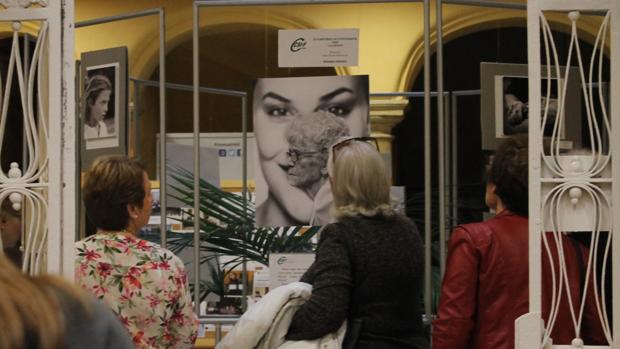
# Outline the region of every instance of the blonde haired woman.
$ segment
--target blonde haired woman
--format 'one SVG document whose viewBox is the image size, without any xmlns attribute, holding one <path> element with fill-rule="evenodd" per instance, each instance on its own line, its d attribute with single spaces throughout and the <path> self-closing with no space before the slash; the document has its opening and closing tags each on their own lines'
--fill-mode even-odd
<svg viewBox="0 0 620 349">
<path fill-rule="evenodd" d="M 411 221 L 392 210 L 389 203 L 390 180 L 374 138 L 362 137 L 348 137 L 331 146 L 328 168 L 334 201 L 334 210 L 338 222 L 326 225 L 322 231 L 314 263 L 300 280 L 313 285 L 313 292 L 310 298 L 295 314 L 287 335 L 288 340 L 315 339 L 336 331 L 346 319 L 349 325 L 343 348 L 428 348 L 421 320 L 419 294 L 421 289 L 423 270 L 423 257 L 422 242 L 416 227 Z"/>
</svg>

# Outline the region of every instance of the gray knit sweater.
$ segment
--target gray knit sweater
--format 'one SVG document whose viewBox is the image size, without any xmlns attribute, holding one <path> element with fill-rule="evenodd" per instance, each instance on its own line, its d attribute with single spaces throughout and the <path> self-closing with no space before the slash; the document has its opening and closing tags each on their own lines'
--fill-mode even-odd
<svg viewBox="0 0 620 349">
<path fill-rule="evenodd" d="M 315 339 L 337 330 L 345 319 L 362 319 L 363 325 L 357 348 L 428 348 L 423 332 L 420 309 L 420 294 L 423 276 L 423 247 L 417 228 L 408 218 L 398 215 L 391 218 L 381 216 L 346 218 L 336 223 L 325 226 L 320 238 L 314 263 L 300 280 L 313 285 L 312 297 L 296 312 L 286 338 L 292 340 Z"/>
</svg>

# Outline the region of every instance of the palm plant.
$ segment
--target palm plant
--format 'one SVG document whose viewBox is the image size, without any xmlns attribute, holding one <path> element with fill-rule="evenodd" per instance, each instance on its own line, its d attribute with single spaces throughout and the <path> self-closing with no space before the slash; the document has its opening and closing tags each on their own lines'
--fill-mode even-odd
<svg viewBox="0 0 620 349">
<path fill-rule="evenodd" d="M 252 261 L 268 265 L 269 253 L 285 253 L 311 251 L 315 248 L 311 240 L 318 231 L 320 227 L 255 227 L 255 208 L 252 201 L 236 194 L 224 191 L 202 179 L 199 179 L 200 203 L 200 211 L 198 215 L 200 219 L 200 263 L 203 264 L 215 259 L 218 266 L 217 256 L 225 255 L 233 258 L 211 272 L 212 280 L 202 284 L 207 288 L 201 293 L 201 299 L 210 291 L 222 296 L 223 290 L 220 283 L 226 273 L 246 261 Z M 187 206 L 194 207 L 194 177 L 192 172 L 180 167 L 172 167 L 169 171 L 174 182 L 170 187 L 175 191 L 171 196 L 177 199 Z M 169 233 L 168 245 L 172 252 L 177 253 L 185 248 L 194 246 L 194 239 L 193 234 L 180 233 Z M 196 213 L 190 213 L 189 218 L 183 221 L 183 225 L 193 225 Z"/>
</svg>

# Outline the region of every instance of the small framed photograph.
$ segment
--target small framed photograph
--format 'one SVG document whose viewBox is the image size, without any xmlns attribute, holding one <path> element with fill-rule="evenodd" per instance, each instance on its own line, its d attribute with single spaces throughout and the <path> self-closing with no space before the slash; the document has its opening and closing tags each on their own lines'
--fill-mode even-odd
<svg viewBox="0 0 620 349">
<path fill-rule="evenodd" d="M 482 150 L 494 150 L 499 139 L 516 135 L 528 133 L 529 119 L 529 90 L 527 65 L 495 63 L 481 63 L 481 122 Z M 575 66 L 570 68 L 569 77 L 565 79 L 565 69 L 561 69 L 560 79 L 553 73 L 550 80 L 546 78 L 546 70 L 543 66 L 542 72 L 541 91 L 541 108 L 547 111 L 546 119 L 542 114 L 540 120 L 545 122 L 543 130 L 544 137 L 548 139 L 552 136 L 558 110 L 558 86 L 562 85 L 566 86 L 566 102 L 563 122 L 557 132 L 561 140 L 572 146 L 579 146 L 581 142 L 581 97 L 578 70 Z"/>
<path fill-rule="evenodd" d="M 128 83 L 127 64 L 127 47 L 118 47 L 103 50 L 82 53 L 80 74 L 82 83 L 80 87 L 81 152 L 82 166 L 83 170 L 87 169 L 96 157 L 104 155 L 119 154 L 127 154 L 127 87 Z"/>
</svg>

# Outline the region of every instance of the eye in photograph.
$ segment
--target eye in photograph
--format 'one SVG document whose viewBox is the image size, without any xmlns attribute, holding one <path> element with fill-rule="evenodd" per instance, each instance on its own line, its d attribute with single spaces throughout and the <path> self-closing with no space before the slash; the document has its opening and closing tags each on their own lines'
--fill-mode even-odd
<svg viewBox="0 0 620 349">
<path fill-rule="evenodd" d="M 271 117 L 285 117 L 292 116 L 294 115 L 293 111 L 289 108 L 284 106 L 275 106 L 265 105 L 264 110 L 267 115 Z"/>
<path fill-rule="evenodd" d="M 331 106 L 328 106 L 321 110 L 324 110 L 336 116 L 346 116 L 350 114 L 352 108 L 350 106 L 346 105 L 335 105 Z"/>
</svg>

